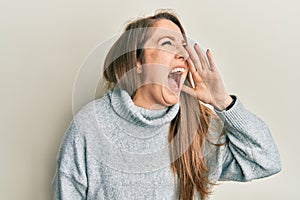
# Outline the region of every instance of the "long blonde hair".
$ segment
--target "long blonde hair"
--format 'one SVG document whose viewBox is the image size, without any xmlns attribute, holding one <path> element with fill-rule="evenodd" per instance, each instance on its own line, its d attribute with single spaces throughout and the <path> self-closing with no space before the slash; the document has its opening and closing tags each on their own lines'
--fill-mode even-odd
<svg viewBox="0 0 300 200">
<path fill-rule="evenodd" d="M 170 144 L 170 153 L 172 161 L 171 165 L 171 169 L 174 175 L 174 184 L 178 186 L 178 196 L 179 200 L 190 200 L 194 199 L 194 191 L 199 192 L 201 199 L 205 200 L 211 192 L 211 187 L 212 183 L 208 180 L 207 175 L 209 171 L 206 165 L 204 151 L 207 140 L 207 135 L 211 119 L 218 117 L 208 108 L 202 104 L 194 97 L 181 91 L 180 98 L 180 109 L 177 115 L 171 122 L 169 130 L 168 140 Z M 166 19 L 171 21 L 179 27 L 183 36 L 186 37 L 185 32 L 177 16 L 173 12 L 164 10 L 157 12 L 152 16 L 137 19 L 128 23 L 124 31 L 111 48 L 106 57 L 104 64 L 103 80 L 99 83 L 102 88 L 104 83 L 107 90 L 113 88 L 119 83 L 124 75 L 135 68 L 138 60 L 141 61 L 143 57 L 143 47 L 148 37 L 148 28 L 153 26 L 155 22 L 161 19 Z M 129 93 L 134 95 L 139 79 L 137 74 L 133 73 L 128 80 L 123 81 L 122 85 Z M 192 88 L 191 81 L 188 77 L 183 84 Z M 175 178 L 177 174 L 178 179 Z"/>
</svg>

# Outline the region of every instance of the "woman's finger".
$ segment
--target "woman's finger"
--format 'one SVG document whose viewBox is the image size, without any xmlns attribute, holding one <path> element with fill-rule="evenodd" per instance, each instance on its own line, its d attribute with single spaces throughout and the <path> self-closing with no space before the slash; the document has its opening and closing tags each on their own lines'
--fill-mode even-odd
<svg viewBox="0 0 300 200">
<path fill-rule="evenodd" d="M 216 66 L 211 52 L 208 48 L 206 52 L 208 60 L 210 65 L 210 69 L 211 71 L 215 71 L 216 70 Z"/>
<path fill-rule="evenodd" d="M 185 85 L 183 85 L 182 88 L 182 92 L 184 92 L 196 98 L 197 98 L 197 95 L 193 88 L 191 88 Z"/>
<path fill-rule="evenodd" d="M 189 58 L 188 57 L 187 61 L 190 72 L 193 74 L 197 72 L 197 70 L 194 65 L 191 59 Z"/>
<path fill-rule="evenodd" d="M 190 72 L 190 73 L 192 76 L 193 81 L 197 83 L 203 81 L 203 80 L 200 74 L 199 75 L 199 70 L 197 70 L 197 69 L 194 65 L 191 59 L 189 57 L 187 60 Z"/>
<path fill-rule="evenodd" d="M 206 59 L 201 50 L 200 46 L 196 43 L 195 42 L 194 48 L 199 58 L 203 69 L 205 70 L 209 69 L 209 66 Z"/>
<path fill-rule="evenodd" d="M 201 71 L 202 69 L 201 62 L 200 64 L 199 58 L 196 58 L 199 56 L 196 56 L 192 49 L 188 44 L 186 47 L 187 52 L 189 53 L 189 57 L 193 64 L 196 70 L 197 71 Z"/>
</svg>

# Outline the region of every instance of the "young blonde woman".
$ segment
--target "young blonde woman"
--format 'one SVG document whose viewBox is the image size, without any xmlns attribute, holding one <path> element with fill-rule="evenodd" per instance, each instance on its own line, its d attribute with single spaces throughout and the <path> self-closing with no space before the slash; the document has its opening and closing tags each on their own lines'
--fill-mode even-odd
<svg viewBox="0 0 300 200">
<path fill-rule="evenodd" d="M 177 199 L 184 200 L 199 199 L 203 200 L 208 199 L 217 181 L 248 181 L 272 175 L 281 170 L 279 154 L 266 124 L 254 114 L 245 109 L 238 97 L 227 93 L 216 67 L 210 49 L 203 53 L 198 45 L 189 46 L 183 27 L 175 14 L 169 11 L 161 11 L 152 16 L 137 19 L 129 23 L 121 35 L 111 48 L 106 57 L 103 74 L 106 90 L 104 96 L 89 103 L 76 114 L 65 135 L 57 160 L 58 166 L 53 184 L 55 191 L 55 199 L 109 199 L 113 200 L 134 199 L 162 199 L 166 200 Z"/>
</svg>

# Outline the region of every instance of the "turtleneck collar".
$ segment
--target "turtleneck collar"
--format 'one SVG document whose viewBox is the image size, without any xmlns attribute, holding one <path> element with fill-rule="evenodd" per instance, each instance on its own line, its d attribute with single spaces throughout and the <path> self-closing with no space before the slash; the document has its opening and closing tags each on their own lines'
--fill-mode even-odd
<svg viewBox="0 0 300 200">
<path fill-rule="evenodd" d="M 137 125 L 144 126 L 152 126 L 150 127 L 160 126 L 171 122 L 175 117 L 179 110 L 179 103 L 176 104 L 170 107 L 165 108 L 160 110 L 151 110 L 139 107 L 135 105 L 131 98 L 131 97 L 127 91 L 122 89 L 113 89 L 108 92 L 111 102 L 111 104 L 114 110 L 119 116 L 128 121 Z"/>
</svg>

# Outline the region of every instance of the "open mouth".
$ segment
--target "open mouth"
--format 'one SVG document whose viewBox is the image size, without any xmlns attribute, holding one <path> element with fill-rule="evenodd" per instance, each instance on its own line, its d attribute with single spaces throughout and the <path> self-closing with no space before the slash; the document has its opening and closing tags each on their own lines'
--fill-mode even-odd
<svg viewBox="0 0 300 200">
<path fill-rule="evenodd" d="M 168 85 L 171 90 L 176 93 L 180 91 L 180 87 L 181 77 L 185 70 L 185 69 L 181 67 L 176 67 L 178 68 L 175 68 L 169 73 L 168 78 Z"/>
</svg>

